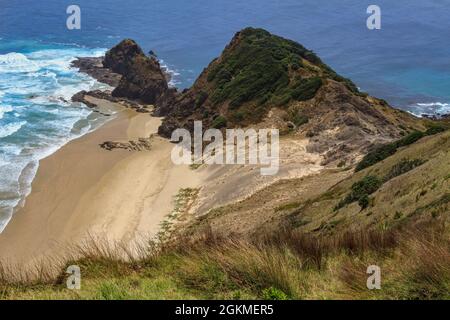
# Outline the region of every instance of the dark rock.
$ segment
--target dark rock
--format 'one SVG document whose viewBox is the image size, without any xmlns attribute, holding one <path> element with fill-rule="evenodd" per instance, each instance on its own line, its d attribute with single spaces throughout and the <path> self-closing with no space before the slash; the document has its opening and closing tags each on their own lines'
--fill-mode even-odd
<svg viewBox="0 0 450 320">
<path fill-rule="evenodd" d="M 113 97 L 123 97 L 144 102 L 148 104 L 153 104 L 158 106 L 166 104 L 166 101 L 170 100 L 173 91 L 169 89 L 166 77 L 162 70 L 158 60 L 153 57 L 147 57 L 139 46 L 132 40 L 126 39 L 110 50 L 106 54 L 103 62 L 103 66 L 110 69 L 114 72 L 122 75 L 122 78 L 118 85 L 112 93 Z"/>
<path fill-rule="evenodd" d="M 103 58 L 101 57 L 96 58 L 88 57 L 80 57 L 72 62 L 72 66 L 78 68 L 80 72 L 86 73 L 100 82 L 105 83 L 115 88 L 119 83 L 122 77 L 120 74 L 112 72 L 109 68 L 104 68 L 103 63 Z"/>
<path fill-rule="evenodd" d="M 147 151 L 151 149 L 151 141 L 152 137 L 148 138 L 140 138 L 136 141 L 121 142 L 107 141 L 101 144 L 100 143 L 100 147 L 106 150 L 111 151 L 115 149 L 123 149 L 129 151 Z"/>
<path fill-rule="evenodd" d="M 86 95 L 90 94 L 86 91 L 84 90 L 75 94 L 71 99 L 74 102 L 79 102 L 84 104 L 90 108 L 96 108 L 97 106 L 97 105 L 90 102 L 85 99 Z"/>
<path fill-rule="evenodd" d="M 164 121 L 160 126 L 158 129 L 158 134 L 164 137 L 170 138 L 172 134 L 172 132 L 178 128 L 179 128 L 179 123 L 175 121 L 171 120 L 169 121 Z"/>
</svg>

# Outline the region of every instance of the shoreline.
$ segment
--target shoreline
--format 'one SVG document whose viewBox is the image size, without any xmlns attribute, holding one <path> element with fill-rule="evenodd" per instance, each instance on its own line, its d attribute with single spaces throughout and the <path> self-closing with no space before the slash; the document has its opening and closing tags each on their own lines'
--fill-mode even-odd
<svg viewBox="0 0 450 320">
<path fill-rule="evenodd" d="M 73 135 L 56 147 L 47 152 L 45 152 L 43 156 L 36 160 L 29 163 L 29 165 L 33 165 L 33 162 L 37 162 L 36 167 L 34 174 L 29 176 L 23 175 L 28 168 L 26 166 L 22 171 L 21 178 L 27 179 L 31 181 L 28 186 L 26 186 L 29 190 L 28 192 L 21 194 L 21 198 L 17 204 L 13 209 L 13 215 L 24 206 L 25 200 L 31 192 L 31 185 L 35 178 L 39 167 L 40 162 L 51 156 L 65 146 L 73 141 L 74 141 L 94 132 L 112 120 L 115 112 L 121 111 L 117 107 L 110 109 L 100 110 L 96 108 L 91 110 L 91 114 L 85 119 L 80 120 L 86 120 L 90 122 L 89 127 L 85 132 L 81 132 L 80 128 L 76 128 L 76 122 L 73 128 L 74 129 L 80 130 L 80 133 Z M 97 113 L 106 117 L 111 117 L 111 119 L 105 118 L 97 118 L 88 120 L 91 116 Z M 5 227 L 7 226 L 8 222 L 6 222 Z M 2 230 L 0 227 L 0 234 Z"/>
<path fill-rule="evenodd" d="M 69 142 L 54 153 L 40 161 L 37 173 L 32 183 L 32 191 L 26 198 L 24 206 L 18 209 L 0 236 L 0 260 L 21 263 L 28 263 L 45 256 L 62 254 L 65 247 L 81 242 L 90 235 L 103 236 L 109 240 L 129 243 L 144 238 L 153 238 L 160 229 L 160 225 L 173 209 L 173 198 L 181 188 L 200 186 L 201 176 L 187 166 L 175 166 L 170 160 L 170 152 L 173 145 L 167 140 L 155 135 L 162 118 L 151 117 L 148 113 L 139 113 L 123 107 L 114 118 L 93 131 Z M 130 151 L 123 149 L 104 150 L 100 146 L 104 141 L 114 141 L 125 142 L 151 137 L 151 150 L 137 151 Z M 100 107 L 122 106 L 110 101 L 93 98 Z"/>
<path fill-rule="evenodd" d="M 18 201 L 14 207 L 10 207 L 11 212 L 9 218 L 0 220 L 0 235 L 13 217 L 15 213 L 23 207 L 26 199 L 31 194 L 32 184 L 38 171 L 40 162 L 51 156 L 66 145 L 91 133 L 97 130 L 112 120 L 116 112 L 120 112 L 123 108 L 115 103 L 109 106 L 103 105 L 92 107 L 87 106 L 89 98 L 83 102 L 86 109 L 92 111 L 86 118 L 82 119 L 75 123 L 72 129 L 80 132 L 74 134 L 59 144 L 41 153 L 39 157 L 30 161 L 22 170 L 19 177 L 19 182 L 20 188 Z M 84 120 L 88 122 L 87 130 L 83 131 L 84 127 L 77 127 L 77 123 Z M 104 117 L 97 117 L 96 114 Z M 95 99 L 95 97 L 89 97 Z"/>
</svg>

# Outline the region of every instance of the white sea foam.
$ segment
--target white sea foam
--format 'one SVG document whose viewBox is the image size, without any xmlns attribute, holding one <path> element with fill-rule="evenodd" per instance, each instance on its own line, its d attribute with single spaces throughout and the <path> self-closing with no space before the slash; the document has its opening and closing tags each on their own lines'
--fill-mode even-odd
<svg viewBox="0 0 450 320">
<path fill-rule="evenodd" d="M 78 56 L 102 56 L 106 50 L 91 50 L 79 48 L 64 48 L 51 50 L 41 50 L 26 54 L 18 53 L 11 53 L 0 55 L 0 119 L 0 233 L 10 219 L 14 209 L 31 190 L 31 182 L 36 172 L 39 161 L 56 151 L 68 142 L 80 136 L 93 129 L 95 125 L 105 120 L 94 117 L 91 109 L 73 103 L 69 100 L 76 93 L 82 90 L 89 90 L 108 87 L 81 73 L 71 67 L 71 62 Z M 7 112 L 14 112 L 14 120 L 4 117 Z M 5 139 L 14 134 L 14 140 Z"/>
<path fill-rule="evenodd" d="M 27 58 L 24 54 L 12 52 L 14 53 L 7 53 L 9 54 L 0 55 L 0 73 L 15 73 L 30 72 L 34 72 L 38 70 L 39 66 L 35 63 Z"/>
<path fill-rule="evenodd" d="M 177 85 L 181 82 L 177 79 L 180 75 L 180 73 L 176 70 L 171 68 L 163 59 L 159 59 L 160 65 L 162 70 L 167 73 L 170 77 L 170 80 L 168 84 L 171 87 L 177 87 Z"/>
<path fill-rule="evenodd" d="M 19 131 L 26 123 L 26 121 L 23 121 L 19 122 L 6 124 L 5 126 L 0 127 L 0 138 L 8 137 L 9 136 Z"/>
<path fill-rule="evenodd" d="M 417 116 L 421 117 L 424 115 L 428 115 L 430 116 L 435 115 L 440 116 L 438 115 L 443 115 L 450 114 L 450 103 L 436 102 L 430 102 L 428 103 L 417 103 L 408 107 L 408 111 L 413 114 Z"/>
<path fill-rule="evenodd" d="M 8 105 L 2 106 L 0 104 L 0 120 L 2 119 L 5 113 L 12 112 L 13 110 L 13 108 L 12 107 Z"/>
</svg>

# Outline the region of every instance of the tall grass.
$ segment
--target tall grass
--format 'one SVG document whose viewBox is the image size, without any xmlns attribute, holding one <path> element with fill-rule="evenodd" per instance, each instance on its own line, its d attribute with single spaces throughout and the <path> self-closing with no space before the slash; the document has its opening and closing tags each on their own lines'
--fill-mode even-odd
<svg viewBox="0 0 450 320">
<path fill-rule="evenodd" d="M 15 298 L 28 291 L 38 292 L 42 289 L 58 292 L 63 286 L 66 276 L 64 271 L 67 265 L 74 264 L 80 265 L 84 279 L 94 279 L 98 286 L 94 295 L 90 296 L 90 290 L 85 291 L 79 298 L 99 298 L 126 299 L 132 297 L 128 291 L 136 292 L 139 288 L 126 286 L 137 279 L 151 279 L 163 276 L 175 284 L 180 296 L 208 298 L 242 298 L 337 299 L 341 298 L 362 299 L 382 298 L 395 299 L 434 299 L 449 298 L 450 280 L 450 239 L 447 232 L 446 224 L 442 222 L 388 231 L 375 230 L 365 231 L 352 231 L 326 236 L 302 233 L 294 230 L 283 230 L 254 239 L 232 238 L 220 236 L 208 230 L 196 238 L 179 238 L 174 242 L 157 245 L 153 243 L 143 242 L 133 247 L 92 238 L 80 245 L 71 248 L 70 253 L 63 258 L 42 261 L 33 268 L 24 270 L 6 263 L 0 264 L 0 294 L 9 298 Z M 382 290 L 369 291 L 366 286 L 367 267 L 374 264 L 380 266 L 382 271 Z M 124 284 L 119 279 L 133 279 Z M 142 292 L 137 296 L 145 298 L 147 293 Z M 164 297 L 166 293 L 161 291 L 159 296 Z"/>
</svg>

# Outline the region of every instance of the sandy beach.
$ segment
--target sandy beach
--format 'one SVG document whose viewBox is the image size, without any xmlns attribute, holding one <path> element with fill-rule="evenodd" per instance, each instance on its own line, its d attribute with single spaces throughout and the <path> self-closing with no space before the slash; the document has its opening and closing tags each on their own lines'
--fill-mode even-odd
<svg viewBox="0 0 450 320">
<path fill-rule="evenodd" d="M 83 240 L 89 234 L 105 237 L 110 240 L 127 242 L 142 237 L 153 237 L 158 231 L 161 223 L 173 208 L 173 198 L 181 188 L 196 187 L 201 183 L 200 173 L 193 171 L 187 166 L 174 166 L 170 158 L 170 152 L 173 146 L 168 140 L 155 136 L 151 140 L 151 149 L 143 151 L 130 151 L 122 149 L 106 150 L 99 146 L 102 142 L 109 141 L 125 142 L 149 137 L 156 132 L 161 120 L 146 113 L 139 113 L 124 109 L 117 113 L 116 117 L 95 131 L 69 143 L 52 155 L 41 161 L 38 172 L 32 184 L 32 192 L 27 198 L 24 206 L 17 211 L 0 237 L 0 260 L 4 260 L 25 263 L 44 256 L 64 253 L 64 248 Z M 106 101 L 96 101 L 101 109 L 120 108 Z"/>
<path fill-rule="evenodd" d="M 23 265 L 47 256 L 63 256 L 68 247 L 78 244 L 91 237 L 129 244 L 152 238 L 161 230 L 161 225 L 175 209 L 174 198 L 184 188 L 199 188 L 197 200 L 188 211 L 195 216 L 206 214 L 212 208 L 245 199 L 264 187 L 283 179 L 300 177 L 316 173 L 322 169 L 320 156 L 308 153 L 305 148 L 307 141 L 280 143 L 281 169 L 275 176 L 260 176 L 259 166 L 222 166 L 218 165 L 202 166 L 195 170 L 186 165 L 173 165 L 170 156 L 174 144 L 155 134 L 163 119 L 123 108 L 124 105 L 88 96 L 89 102 L 97 105 L 97 111 L 104 113 L 119 110 L 114 119 L 92 132 L 69 143 L 47 158 L 41 161 L 38 172 L 32 184 L 32 193 L 26 198 L 25 205 L 16 212 L 0 237 L 0 261 L 7 261 Z M 139 151 L 122 149 L 105 150 L 99 145 L 107 141 L 126 143 L 149 138 L 151 149 Z"/>
</svg>

